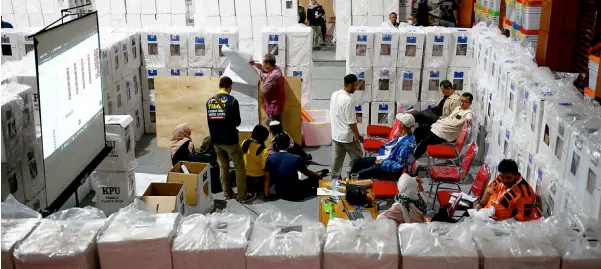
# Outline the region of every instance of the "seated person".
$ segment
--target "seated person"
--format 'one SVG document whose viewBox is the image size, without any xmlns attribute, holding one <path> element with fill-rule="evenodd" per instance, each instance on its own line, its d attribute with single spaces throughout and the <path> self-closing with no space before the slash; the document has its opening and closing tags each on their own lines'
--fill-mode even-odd
<svg viewBox="0 0 601 269">
<path fill-rule="evenodd" d="M 252 131 L 251 138 L 243 141 L 242 145 L 243 157 L 245 164 L 247 187 L 249 191 L 257 193 L 259 190 L 261 185 L 263 185 L 265 198 L 269 196 L 269 188 L 270 182 L 269 173 L 265 171 L 265 165 L 270 152 L 264 144 L 270 134 L 267 128 L 261 125 L 256 125 Z"/>
<path fill-rule="evenodd" d="M 453 142 L 458 138 L 464 123 L 471 121 L 473 117 L 473 113 L 470 108 L 473 98 L 471 93 L 466 92 L 461 95 L 460 102 L 460 106 L 454 109 L 452 113 L 448 116 L 440 119 L 431 126 L 431 130 L 425 135 L 420 135 L 416 134 L 416 140 L 418 145 L 413 155 L 417 161 L 426 151 L 428 145 L 439 144 L 445 142 Z"/>
<path fill-rule="evenodd" d="M 281 133 L 287 135 L 290 141 L 290 145 L 285 149 L 281 149 L 277 148 L 275 142 L 274 144 L 272 140 L 272 151 L 277 152 L 280 150 L 285 150 L 302 158 L 303 162 L 308 162 L 312 160 L 312 156 L 306 153 L 299 144 L 294 141 L 286 131 L 284 131 L 283 127 L 279 121 L 271 121 L 269 124 L 270 131 L 274 139 L 276 135 Z"/>
<path fill-rule="evenodd" d="M 378 219 L 383 218 L 393 219 L 396 222 L 397 226 L 403 223 L 417 223 L 424 222 L 427 211 L 427 198 L 424 192 L 420 177 L 412 177 L 405 173 L 398 180 L 397 185 L 399 192 L 395 198 L 395 203 L 383 213 L 378 216 Z"/>
<path fill-rule="evenodd" d="M 443 118 L 448 116 L 454 109 L 460 105 L 460 95 L 456 93 L 451 82 L 448 80 L 443 80 L 440 84 L 440 89 L 443 94 L 443 98 L 438 104 L 438 105 L 431 108 L 420 111 L 411 111 L 410 113 L 415 117 L 416 123 L 428 126 L 436 122 L 439 118 Z"/>
<path fill-rule="evenodd" d="M 284 200 L 295 201 L 301 200 L 316 195 L 319 179 L 329 172 L 326 169 L 319 172 L 310 171 L 300 157 L 285 150 L 281 150 L 271 154 L 267 159 L 265 169 L 270 175 L 271 182 L 275 185 L 276 194 Z M 290 143 L 290 139 L 288 135 L 281 133 L 275 136 L 274 142 L 278 148 L 286 148 Z M 300 180 L 298 171 L 308 177 L 306 179 Z"/>
<path fill-rule="evenodd" d="M 496 178 L 489 186 L 481 201 L 475 208 L 477 210 L 484 208 L 493 208 L 494 212 L 493 219 L 500 221 L 514 218 L 518 221 L 527 221 L 535 219 L 534 209 L 535 193 L 531 187 L 518 171 L 518 166 L 516 162 L 509 159 L 505 159 L 500 162 L 498 166 L 499 175 Z"/>
<path fill-rule="evenodd" d="M 416 142 L 411 130 L 415 123 L 414 117 L 411 114 L 403 113 L 396 116 L 400 123 L 400 133 L 395 139 L 385 144 L 383 155 L 376 157 L 364 157 L 353 160 L 351 167 L 351 173 L 358 173 L 360 179 L 371 179 L 385 176 L 390 174 L 394 174 L 396 178 L 401 174 L 402 170 L 407 164 L 407 160 L 416 147 Z"/>
<path fill-rule="evenodd" d="M 172 166 L 176 164 L 181 161 L 202 162 L 206 162 L 206 155 L 195 151 L 194 145 L 191 139 L 191 129 L 187 123 L 184 123 L 177 125 L 173 132 L 171 140 L 171 164 Z"/>
</svg>

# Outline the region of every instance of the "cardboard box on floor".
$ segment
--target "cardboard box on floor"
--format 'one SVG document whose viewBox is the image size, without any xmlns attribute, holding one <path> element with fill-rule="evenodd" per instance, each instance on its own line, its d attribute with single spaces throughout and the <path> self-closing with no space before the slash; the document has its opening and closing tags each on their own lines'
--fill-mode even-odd
<svg viewBox="0 0 601 269">
<path fill-rule="evenodd" d="M 196 206 L 200 204 L 200 207 L 206 207 L 211 203 L 212 195 L 210 185 L 211 180 L 210 175 L 210 164 L 206 163 L 190 162 L 183 161 L 176 164 L 169 172 L 167 179 L 167 183 L 180 183 L 184 184 L 186 191 L 185 190 L 186 205 L 192 206 Z M 186 166 L 190 173 L 188 174 L 182 172 L 182 165 Z"/>
<path fill-rule="evenodd" d="M 218 92 L 219 77 L 164 77 L 160 76 L 155 78 L 157 144 L 159 148 L 169 148 L 173 130 L 178 124 L 187 122 L 192 129 L 192 140 L 196 143 L 195 147 L 199 147 L 204 138 L 209 135 L 206 114 L 206 101 Z M 300 110 L 301 106 L 301 90 L 302 86 L 301 79 L 297 77 L 285 77 L 286 102 L 282 116 L 284 128 L 296 142 L 302 143 Z M 260 124 L 266 126 L 267 115 L 262 106 L 262 95 L 259 89 L 259 114 Z M 239 132 L 240 144 L 245 139 L 250 138 L 251 132 Z"/>
<path fill-rule="evenodd" d="M 184 201 L 185 186 L 181 183 L 151 183 L 142 196 L 142 200 L 153 210 L 157 213 L 179 213 L 183 215 L 185 208 Z"/>
</svg>

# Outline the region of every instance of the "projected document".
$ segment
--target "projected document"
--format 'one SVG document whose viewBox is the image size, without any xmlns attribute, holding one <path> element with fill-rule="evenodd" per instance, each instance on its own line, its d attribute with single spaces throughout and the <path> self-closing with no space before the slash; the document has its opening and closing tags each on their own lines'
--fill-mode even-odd
<svg viewBox="0 0 601 269">
<path fill-rule="evenodd" d="M 67 146 L 72 138 L 76 136 L 81 129 L 85 129 L 87 123 L 102 110 L 102 98 L 100 64 L 97 34 L 92 34 L 81 42 L 71 47 L 67 44 L 64 44 L 54 50 L 64 50 L 63 52 L 43 62 L 38 69 L 39 73 L 40 93 L 42 105 L 41 110 L 43 121 L 43 136 L 44 158 L 48 157 L 55 151 Z M 40 55 L 40 59 L 43 60 L 44 55 Z"/>
</svg>

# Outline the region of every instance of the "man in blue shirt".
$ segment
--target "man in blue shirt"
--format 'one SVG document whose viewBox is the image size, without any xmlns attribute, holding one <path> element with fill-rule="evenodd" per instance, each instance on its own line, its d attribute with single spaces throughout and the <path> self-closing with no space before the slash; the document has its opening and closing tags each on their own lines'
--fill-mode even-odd
<svg viewBox="0 0 601 269">
<path fill-rule="evenodd" d="M 284 150 L 271 154 L 266 161 L 265 170 L 270 173 L 271 181 L 275 186 L 276 194 L 284 200 L 295 201 L 301 200 L 316 195 L 316 193 L 319 181 L 328 171 L 313 172 L 308 169 L 301 157 L 297 155 L 289 153 Z M 288 135 L 278 133 L 274 139 L 277 148 L 287 148 L 290 143 L 290 139 Z M 303 180 L 300 180 L 298 172 L 300 172 L 309 178 Z"/>
<path fill-rule="evenodd" d="M 7 28 L 13 28 L 12 24 L 7 22 L 3 21 L 3 17 L 0 17 L 1 23 L 1 27 L 2 29 Z"/>
<path fill-rule="evenodd" d="M 238 192 L 238 201 L 243 203 L 252 201 L 257 196 L 254 194 L 247 193 L 245 167 L 242 149 L 239 143 L 238 132 L 237 128 L 241 123 L 241 119 L 238 101 L 230 94 L 232 90 L 232 79 L 226 76 L 220 78 L 219 86 L 220 90 L 217 94 L 209 99 L 206 104 L 207 114 L 207 119 L 211 140 L 214 145 L 220 169 L 220 179 L 225 198 L 228 199 L 232 198 L 233 192 L 230 185 L 229 174 L 229 159 L 231 158 L 234 164 L 236 171 L 236 177 Z"/>
<path fill-rule="evenodd" d="M 400 126 L 401 130 L 398 136 L 393 140 L 385 144 L 381 149 L 380 156 L 376 157 L 365 157 L 353 160 L 351 168 L 351 173 L 358 173 L 360 179 L 377 179 L 392 174 L 396 179 L 402 174 L 402 170 L 407 164 L 407 160 L 416 148 L 416 143 L 415 136 L 411 133 L 411 129 L 415 124 L 415 118 L 409 113 L 397 114 L 396 118 L 400 121 Z"/>
</svg>

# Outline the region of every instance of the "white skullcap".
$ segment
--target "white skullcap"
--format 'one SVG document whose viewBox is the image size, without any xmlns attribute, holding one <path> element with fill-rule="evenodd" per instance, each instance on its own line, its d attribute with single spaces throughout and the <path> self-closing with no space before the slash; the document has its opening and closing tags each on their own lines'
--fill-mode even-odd
<svg viewBox="0 0 601 269">
<path fill-rule="evenodd" d="M 412 128 L 415 124 L 415 120 L 414 116 L 408 113 L 400 113 L 396 115 L 396 119 L 400 121 L 402 124 L 408 128 Z"/>
<path fill-rule="evenodd" d="M 274 126 L 282 124 L 278 121 L 276 120 L 275 120 L 271 121 L 270 120 L 269 126 Z"/>
</svg>

